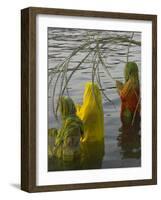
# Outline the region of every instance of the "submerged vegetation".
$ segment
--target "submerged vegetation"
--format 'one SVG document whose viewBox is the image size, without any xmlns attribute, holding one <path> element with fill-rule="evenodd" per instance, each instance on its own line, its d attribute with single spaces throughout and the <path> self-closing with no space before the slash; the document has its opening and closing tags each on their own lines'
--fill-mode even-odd
<svg viewBox="0 0 161 200">
<path fill-rule="evenodd" d="M 91 79 L 93 90 L 94 98 L 95 96 L 94 83 L 97 83 L 102 94 L 104 98 L 112 104 L 114 105 L 114 104 L 110 99 L 104 90 L 100 75 L 100 71 L 103 71 L 105 75 L 113 81 L 115 81 L 112 76 L 110 72 L 110 67 L 107 62 L 105 58 L 105 52 L 108 57 L 107 52 L 103 51 L 104 47 L 110 51 L 114 51 L 116 50 L 110 46 L 113 45 L 123 45 L 127 47 L 127 53 L 125 63 L 128 62 L 129 52 L 130 46 L 134 45 L 137 46 L 141 46 L 141 42 L 133 39 L 134 33 L 131 34 L 131 36 L 124 35 L 122 36 L 115 36 L 101 37 L 97 34 L 91 36 L 89 32 L 87 32 L 87 37 L 86 39 L 80 46 L 73 49 L 72 53 L 65 58 L 62 62 L 52 68 L 48 68 L 49 83 L 49 87 L 51 83 L 52 85 L 53 83 L 52 103 L 53 107 L 53 112 L 56 119 L 58 119 L 58 111 L 59 103 L 61 98 L 65 93 L 69 96 L 68 86 L 70 81 L 77 70 L 81 69 L 88 58 L 90 60 L 91 70 Z M 71 69 L 70 65 L 73 58 L 77 56 L 77 55 L 82 52 L 86 52 L 86 55 Z M 58 91 L 58 96 L 57 98 L 56 91 Z"/>
</svg>

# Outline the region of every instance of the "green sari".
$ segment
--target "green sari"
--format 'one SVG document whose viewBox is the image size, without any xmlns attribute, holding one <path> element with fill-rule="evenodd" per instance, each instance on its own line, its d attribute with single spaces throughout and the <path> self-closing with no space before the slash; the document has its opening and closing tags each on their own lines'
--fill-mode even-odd
<svg viewBox="0 0 161 200">
<path fill-rule="evenodd" d="M 60 158 L 66 161 L 69 161 L 74 159 L 80 155 L 80 139 L 83 133 L 83 124 L 82 122 L 76 114 L 76 109 L 73 101 L 71 98 L 62 96 L 60 99 L 59 104 L 60 111 L 62 120 L 62 126 L 59 131 L 55 130 L 54 131 L 54 147 L 53 152 L 54 156 L 60 159 Z"/>
</svg>

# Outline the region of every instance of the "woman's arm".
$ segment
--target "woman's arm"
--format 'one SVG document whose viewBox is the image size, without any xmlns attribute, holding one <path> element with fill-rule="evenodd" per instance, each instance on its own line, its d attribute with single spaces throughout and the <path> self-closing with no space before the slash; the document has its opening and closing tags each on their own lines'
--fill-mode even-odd
<svg viewBox="0 0 161 200">
<path fill-rule="evenodd" d="M 119 95 L 121 91 L 122 90 L 124 85 L 123 84 L 121 81 L 116 80 L 116 87 L 118 91 Z"/>
<path fill-rule="evenodd" d="M 129 94 L 130 90 L 131 91 L 133 87 L 133 85 L 130 79 L 124 84 L 124 85 L 122 89 L 120 91 L 120 95 L 122 99 L 126 98 Z"/>
</svg>

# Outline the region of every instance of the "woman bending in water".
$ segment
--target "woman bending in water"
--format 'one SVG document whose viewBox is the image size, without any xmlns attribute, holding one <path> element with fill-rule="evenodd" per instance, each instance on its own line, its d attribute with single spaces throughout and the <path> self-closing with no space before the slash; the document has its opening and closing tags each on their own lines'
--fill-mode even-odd
<svg viewBox="0 0 161 200">
<path fill-rule="evenodd" d="M 140 126 L 140 88 L 138 71 L 138 67 L 136 63 L 134 62 L 128 62 L 125 67 L 124 75 L 125 77 L 125 83 L 123 84 L 122 82 L 118 81 L 116 81 L 116 86 L 121 99 L 121 119 L 123 127 L 128 128 L 134 125 Z"/>
</svg>

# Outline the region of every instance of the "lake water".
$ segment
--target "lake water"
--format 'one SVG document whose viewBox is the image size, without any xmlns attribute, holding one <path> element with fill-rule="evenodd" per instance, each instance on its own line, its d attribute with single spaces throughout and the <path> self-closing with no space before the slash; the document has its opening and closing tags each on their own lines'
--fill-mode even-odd
<svg viewBox="0 0 161 200">
<path fill-rule="evenodd" d="M 118 131 L 121 126 L 120 115 L 120 100 L 115 85 L 115 79 L 124 82 L 124 76 L 123 74 L 127 56 L 128 43 L 116 43 L 111 41 L 104 44 L 101 51 L 106 62 L 113 79 L 106 75 L 103 70 L 100 70 L 100 75 L 102 82 L 104 91 L 109 98 L 113 102 L 114 106 L 103 98 L 104 119 L 105 125 L 105 133 L 104 156 L 99 159 L 95 159 L 95 163 L 92 157 L 96 155 L 101 145 L 95 148 L 95 145 L 90 147 L 93 153 L 91 154 L 89 159 L 83 167 L 79 166 L 79 162 L 75 164 L 70 164 L 65 166 L 55 159 L 49 159 L 48 166 L 48 171 L 57 170 L 67 170 L 95 168 L 109 168 L 132 167 L 139 167 L 141 164 L 140 130 L 133 134 L 124 134 Z M 81 45 L 88 39 L 93 37 L 104 38 L 122 36 L 131 37 L 132 32 L 101 31 L 95 30 L 72 29 L 52 28 L 48 28 L 48 69 L 53 68 L 60 63 L 71 54 L 73 50 Z M 91 81 L 91 56 L 82 64 L 80 69 L 76 71 L 68 85 L 69 96 L 74 100 L 75 103 L 82 103 L 82 99 L 84 90 L 84 86 L 87 81 Z M 52 98 L 53 86 L 55 79 L 50 85 L 48 91 L 48 128 L 60 128 L 60 122 L 55 120 L 54 117 L 52 103 Z M 141 46 L 131 45 L 129 49 L 128 61 L 136 61 L 140 72 L 141 64 Z M 87 53 L 87 49 L 85 49 L 75 55 L 69 63 L 70 67 L 68 76 L 70 74 L 72 69 L 82 60 Z M 141 42 L 141 33 L 135 32 L 133 36 L 133 40 Z M 59 88 L 56 92 L 58 95 Z M 60 85 L 58 82 L 58 89 Z"/>
</svg>

